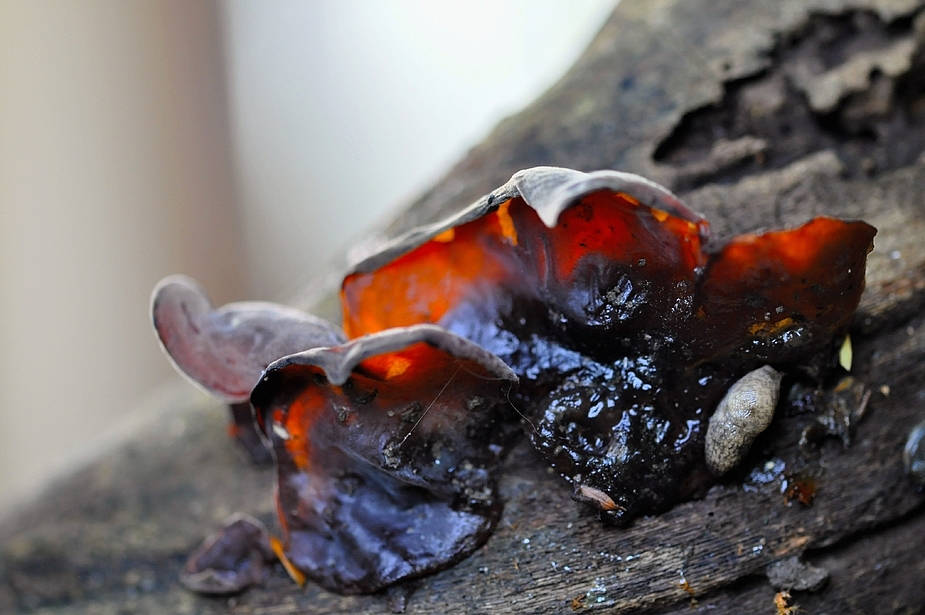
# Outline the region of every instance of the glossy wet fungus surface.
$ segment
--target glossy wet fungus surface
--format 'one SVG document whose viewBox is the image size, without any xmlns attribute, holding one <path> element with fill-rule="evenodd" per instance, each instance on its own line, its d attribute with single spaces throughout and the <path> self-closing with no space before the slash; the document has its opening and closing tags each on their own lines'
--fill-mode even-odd
<svg viewBox="0 0 925 615">
<path fill-rule="evenodd" d="M 233 304 L 215 311 L 191 281 L 175 278 L 160 285 L 154 300 L 155 323 L 163 344 L 182 371 L 231 402 L 256 385 L 251 399 L 262 434 L 271 443 L 278 469 L 278 505 L 287 562 L 327 588 L 344 593 L 368 592 L 451 565 L 483 543 L 500 514 L 495 475 L 519 418 L 537 450 L 571 486 L 573 497 L 597 507 L 603 518 L 622 525 L 638 515 L 657 513 L 704 491 L 719 473 L 738 462 L 761 427 L 749 422 L 752 412 L 720 414 L 720 434 L 709 442 L 710 468 L 705 453 L 708 421 L 727 393 L 747 409 L 752 397 L 773 408 L 780 373 L 820 381 L 836 367 L 837 352 L 863 289 L 865 262 L 876 230 L 864 223 L 817 218 L 796 229 L 716 240 L 707 222 L 658 185 L 637 176 L 609 171 L 586 174 L 558 168 L 537 168 L 517 173 L 510 182 L 449 220 L 411 231 L 356 267 L 342 285 L 345 342 L 333 326 L 270 304 Z M 775 377 L 742 379 L 755 370 Z"/>
<path fill-rule="evenodd" d="M 214 594 L 233 593 L 249 585 L 261 583 L 268 574 L 268 564 L 275 559 L 271 547 L 269 534 L 265 526 L 258 520 L 248 515 L 238 513 L 227 519 L 222 529 L 210 535 L 189 557 L 180 575 L 181 583 L 199 593 Z"/>
<path fill-rule="evenodd" d="M 386 260 L 376 256 L 360 266 L 343 284 L 344 327 L 349 336 L 420 322 L 433 322 L 475 342 L 503 359 L 522 380 L 513 400 L 536 429 L 527 428 L 535 446 L 571 485 L 575 496 L 599 507 L 604 517 L 621 524 L 639 515 L 657 513 L 701 491 L 713 480 L 704 460 L 706 422 L 732 384 L 747 373 L 769 363 L 785 372 L 799 368 L 818 377 L 834 364 L 834 356 L 863 290 L 865 260 L 876 230 L 864 223 L 817 218 L 796 229 L 741 236 L 721 244 L 711 236 L 708 223 L 659 187 L 636 176 L 607 171 L 587 174 L 556 169 L 535 169 L 523 173 L 456 219 L 398 241 Z"/>
<path fill-rule="evenodd" d="M 249 400 L 254 385 L 269 364 L 280 357 L 311 348 L 337 345 L 345 341 L 345 335 L 336 326 L 312 315 L 280 304 L 261 302 L 236 302 L 215 309 L 204 290 L 193 280 L 181 274 L 163 279 L 154 290 L 152 297 L 152 320 L 161 345 L 179 371 L 214 395 L 229 403 L 230 416 L 229 433 L 238 442 L 254 463 L 264 465 L 274 462 L 270 452 L 257 430 Z"/>
<path fill-rule="evenodd" d="M 213 309 L 199 287 L 186 278 L 173 277 L 159 285 L 153 300 L 154 323 L 165 348 L 189 377 L 228 401 L 236 401 L 237 384 L 250 376 L 257 425 L 272 449 L 277 468 L 277 504 L 285 539 L 284 562 L 329 589 L 345 593 L 372 592 L 398 580 L 433 572 L 462 559 L 485 541 L 503 509 L 497 495 L 496 469 L 515 430 L 508 395 L 518 379 L 506 364 L 477 345 L 431 324 L 397 328 L 342 344 L 332 325 L 263 304 L 239 303 Z M 189 559 L 180 580 L 190 588 L 205 593 L 235 592 L 261 579 L 260 557 L 266 550 L 256 526 L 235 520 L 209 539 Z M 275 352 L 284 358 L 265 365 Z"/>
<path fill-rule="evenodd" d="M 511 431 L 503 429 L 503 416 L 509 411 L 507 396 L 517 378 L 504 363 L 473 344 L 430 324 L 390 330 L 331 349 L 319 349 L 286 357 L 271 366 L 251 397 L 258 416 L 272 442 L 278 466 L 278 509 L 287 539 L 286 553 L 291 563 L 325 588 L 347 593 L 372 592 L 396 581 L 438 570 L 468 555 L 486 540 L 501 512 L 495 473 Z"/>
</svg>

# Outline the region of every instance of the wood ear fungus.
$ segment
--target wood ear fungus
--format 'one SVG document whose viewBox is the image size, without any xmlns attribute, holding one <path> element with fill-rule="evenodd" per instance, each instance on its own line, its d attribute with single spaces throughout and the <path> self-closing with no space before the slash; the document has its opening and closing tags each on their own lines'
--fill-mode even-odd
<svg viewBox="0 0 925 615">
<path fill-rule="evenodd" d="M 345 330 L 351 337 L 416 323 L 435 323 L 478 343 L 507 362 L 523 381 L 514 401 L 537 427 L 529 432 L 535 446 L 572 486 L 573 492 L 607 495 L 582 499 L 600 508 L 602 516 L 621 524 L 640 514 L 653 514 L 699 492 L 713 480 L 704 456 L 706 422 L 734 382 L 766 363 L 790 367 L 809 363 L 820 373 L 832 363 L 834 341 L 843 337 L 864 286 L 864 266 L 876 231 L 866 223 L 817 218 L 798 228 L 717 240 L 706 222 L 666 190 L 642 178 L 612 171 L 582 172 L 539 167 L 516 174 L 511 181 L 453 218 L 408 233 L 360 264 L 344 280 L 342 291 Z"/>
<path fill-rule="evenodd" d="M 316 349 L 292 355 L 272 363 L 251 397 L 258 417 L 276 455 L 278 472 L 278 503 L 288 560 L 322 586 L 343 593 L 373 592 L 399 580 L 424 575 L 462 559 L 486 540 L 501 512 L 494 475 L 512 431 L 507 396 L 518 379 L 504 363 L 475 344 L 432 325 L 418 325 L 363 337 L 338 347 Z"/>
<path fill-rule="evenodd" d="M 250 394 L 267 365 L 280 357 L 311 348 L 336 345 L 345 341 L 345 336 L 337 327 L 317 317 L 283 305 L 265 302 L 238 302 L 215 308 L 202 288 L 188 276 L 176 275 L 164 278 L 152 292 L 151 311 L 154 328 L 162 347 L 179 372 L 210 393 L 229 403 L 231 420 L 229 431 L 250 457 L 253 463 L 260 465 L 273 463 L 269 452 L 255 427 L 249 401 Z"/>
<path fill-rule="evenodd" d="M 237 512 L 227 519 L 223 528 L 210 535 L 189 557 L 180 575 L 180 580 L 187 588 L 200 593 L 220 595 L 239 592 L 249 586 L 261 583 L 268 573 L 268 564 L 275 559 L 271 550 L 269 535 L 265 526 L 252 516 Z"/>
<path fill-rule="evenodd" d="M 501 513 L 496 474 L 516 423 L 513 405 L 528 419 L 532 444 L 572 487 L 573 498 L 596 507 L 603 518 L 622 525 L 640 514 L 655 514 L 699 493 L 741 459 L 773 414 L 782 371 L 800 367 L 821 377 L 836 366 L 837 351 L 864 287 L 865 264 L 876 230 L 865 222 L 817 218 L 798 228 L 716 240 L 707 222 L 663 188 L 641 177 L 612 171 L 590 173 L 545 167 L 518 172 L 508 183 L 449 219 L 408 232 L 356 266 L 342 283 L 343 333 L 324 321 L 275 304 L 232 304 L 216 310 L 192 280 L 170 277 L 156 289 L 152 308 L 159 339 L 180 370 L 227 402 L 252 405 L 262 436 L 271 443 L 277 467 L 279 516 L 284 533 L 283 553 L 289 564 L 328 589 L 344 593 L 369 592 L 450 566 L 484 542 Z M 221 552 L 206 548 L 203 562 Z"/>
<path fill-rule="evenodd" d="M 185 375 L 226 401 L 233 402 L 239 428 L 255 415 L 243 412 L 242 398 L 254 407 L 263 438 L 272 445 L 278 476 L 277 497 L 287 563 L 329 589 L 344 593 L 373 592 L 394 582 L 441 569 L 465 557 L 487 538 L 502 509 L 496 490 L 496 469 L 516 427 L 507 398 L 518 379 L 504 362 L 479 346 L 432 324 L 398 328 L 347 342 L 334 326 L 291 308 L 265 303 L 237 303 L 215 309 L 195 282 L 176 275 L 157 286 L 152 304 L 155 327 L 166 351 Z M 192 555 L 180 578 L 185 585 L 202 593 L 231 593 L 260 580 L 269 549 L 265 530 L 255 520 L 236 517 Z"/>
<path fill-rule="evenodd" d="M 230 403 L 246 402 L 267 365 L 283 356 L 315 347 L 337 345 L 345 340 L 341 331 L 326 321 L 287 306 L 264 302 L 248 302 L 232 303 L 216 309 L 200 286 L 190 278 L 176 274 L 161 281 L 152 293 L 151 310 L 155 330 L 164 350 L 180 372 L 212 394 Z"/>
</svg>

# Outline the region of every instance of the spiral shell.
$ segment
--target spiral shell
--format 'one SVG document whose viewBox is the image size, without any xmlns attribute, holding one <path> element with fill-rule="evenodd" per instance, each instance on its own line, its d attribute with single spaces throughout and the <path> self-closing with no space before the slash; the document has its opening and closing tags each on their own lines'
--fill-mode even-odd
<svg viewBox="0 0 925 615">
<path fill-rule="evenodd" d="M 754 439 L 770 425 L 778 399 L 782 375 L 771 367 L 766 365 L 747 374 L 732 385 L 717 407 L 716 411 L 709 421 L 705 444 L 706 460 L 711 471 L 718 475 L 724 474 L 740 463 L 747 453 Z"/>
</svg>

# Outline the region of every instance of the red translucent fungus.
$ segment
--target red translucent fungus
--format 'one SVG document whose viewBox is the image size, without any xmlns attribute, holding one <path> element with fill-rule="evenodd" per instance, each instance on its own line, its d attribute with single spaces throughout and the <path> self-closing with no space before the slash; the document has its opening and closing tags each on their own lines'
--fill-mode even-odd
<svg viewBox="0 0 925 615">
<path fill-rule="evenodd" d="M 496 204 L 484 199 L 460 216 L 460 224 L 435 225 L 430 233 L 415 232 L 361 265 L 342 283 L 344 330 L 351 337 L 414 323 L 436 323 L 481 345 L 508 363 L 523 382 L 514 400 L 538 428 L 530 433 L 535 445 L 571 484 L 578 500 L 582 493 L 600 492 L 616 505 L 601 510 L 614 521 L 624 522 L 636 515 L 657 512 L 699 491 L 711 479 L 703 466 L 705 422 L 730 385 L 747 372 L 769 362 L 783 368 L 801 363 L 828 364 L 834 339 L 845 332 L 863 289 L 865 262 L 876 230 L 864 223 L 818 218 L 796 229 L 737 237 L 724 244 L 713 239 L 708 224 L 664 190 L 640 178 L 612 172 L 585 174 L 554 169 L 536 169 L 519 173 L 509 185 L 495 192 L 508 196 Z"/>
<path fill-rule="evenodd" d="M 505 429 L 506 397 L 516 378 L 502 363 L 475 346 L 434 326 L 392 330 L 339 347 L 314 350 L 285 358 L 271 366 L 251 397 L 260 421 L 275 450 L 278 469 L 278 506 L 285 537 L 285 555 L 293 566 L 327 588 L 344 593 L 372 592 L 400 580 L 436 571 L 466 556 L 486 539 L 501 511 L 494 474 L 511 431 Z"/>
<path fill-rule="evenodd" d="M 510 182 L 450 219 L 409 232 L 357 266 L 342 285 L 343 333 L 328 323 L 287 307 L 244 302 L 215 309 L 194 281 L 170 277 L 156 288 L 152 310 L 158 337 L 180 370 L 233 405 L 234 435 L 251 450 L 270 442 L 277 471 L 277 506 L 284 539 L 276 547 L 292 569 L 341 594 L 370 592 L 453 565 L 484 542 L 501 514 L 496 472 L 522 415 L 529 419 L 528 433 L 536 449 L 570 483 L 574 499 L 596 506 L 604 518 L 617 523 L 665 510 L 678 501 L 698 495 L 714 480 L 704 461 L 704 441 L 708 419 L 732 384 L 761 365 L 823 377 L 836 366 L 835 354 L 863 291 L 866 258 L 876 231 L 866 223 L 817 218 L 798 228 L 716 241 L 707 222 L 664 189 L 638 176 L 608 171 L 585 174 L 565 169 L 537 168 L 517 173 Z M 211 538 L 188 567 L 192 587 L 239 588 L 262 578 L 266 537 L 256 526 L 238 524 Z"/>
<path fill-rule="evenodd" d="M 827 218 L 817 218 L 796 229 L 735 238 L 711 259 L 700 293 L 705 320 L 708 324 L 700 343 L 707 347 L 724 347 L 750 335 L 762 337 L 778 333 L 785 328 L 803 325 L 820 330 L 837 331 L 846 326 L 863 290 L 866 259 L 875 230 L 864 222 L 848 222 Z"/>
<path fill-rule="evenodd" d="M 701 234 L 707 228 L 704 221 L 683 219 L 640 205 L 626 195 L 603 191 L 587 195 L 581 202 L 563 212 L 555 229 L 546 229 L 534 210 L 519 197 L 502 203 L 496 211 L 454 228 L 452 237 L 438 236 L 374 272 L 349 274 L 343 285 L 344 329 L 350 338 L 392 327 L 428 322 L 441 322 L 448 311 L 464 303 L 489 302 L 492 294 L 503 292 L 525 296 L 538 296 L 541 290 L 554 290 L 561 296 L 566 295 L 582 273 L 579 264 L 590 256 L 632 267 L 648 267 L 649 275 L 665 275 L 678 280 L 693 280 L 695 268 L 704 265 Z M 379 309 L 360 308 L 378 302 Z"/>
</svg>

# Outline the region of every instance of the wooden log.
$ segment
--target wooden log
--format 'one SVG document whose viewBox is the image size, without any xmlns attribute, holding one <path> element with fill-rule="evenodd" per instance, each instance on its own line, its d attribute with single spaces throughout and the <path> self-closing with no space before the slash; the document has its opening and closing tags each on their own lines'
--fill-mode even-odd
<svg viewBox="0 0 925 615">
<path fill-rule="evenodd" d="M 311 585 L 299 589 L 277 568 L 266 585 L 229 598 L 204 598 L 185 591 L 175 579 L 187 553 L 229 513 L 246 510 L 273 526 L 273 471 L 250 466 L 225 435 L 226 409 L 178 387 L 157 416 L 130 444 L 77 472 L 0 526 L 0 611 L 72 613 L 237 613 L 248 614 L 389 612 L 403 605 L 408 613 L 606 612 L 611 613 L 778 612 L 766 567 L 795 556 L 829 572 L 829 582 L 814 592 L 792 592 L 806 612 L 921 612 L 925 607 L 923 494 L 904 473 L 900 451 L 911 425 L 925 417 L 925 242 L 925 163 L 920 158 L 925 140 L 925 71 L 920 0 L 779 0 L 775 2 L 716 0 L 624 0 L 585 54 L 558 84 L 523 112 L 507 120 L 370 245 L 469 203 L 523 167 L 551 164 L 587 170 L 613 168 L 641 173 L 674 188 L 692 207 L 705 213 L 720 236 L 800 223 L 817 214 L 865 219 L 880 229 L 868 266 L 868 285 L 852 331 L 855 379 L 872 391 L 863 418 L 850 429 L 850 442 L 828 437 L 814 446 L 799 442 L 816 417 L 796 412 L 779 417 L 755 444 L 744 467 L 712 488 L 706 497 L 620 529 L 604 527 L 588 509 L 570 500 L 565 486 L 525 443 L 510 454 L 501 484 L 506 509 L 499 527 L 484 547 L 456 567 L 383 595 L 342 597 Z M 811 479 L 818 486 L 810 506 L 782 493 L 796 481 Z"/>
</svg>

